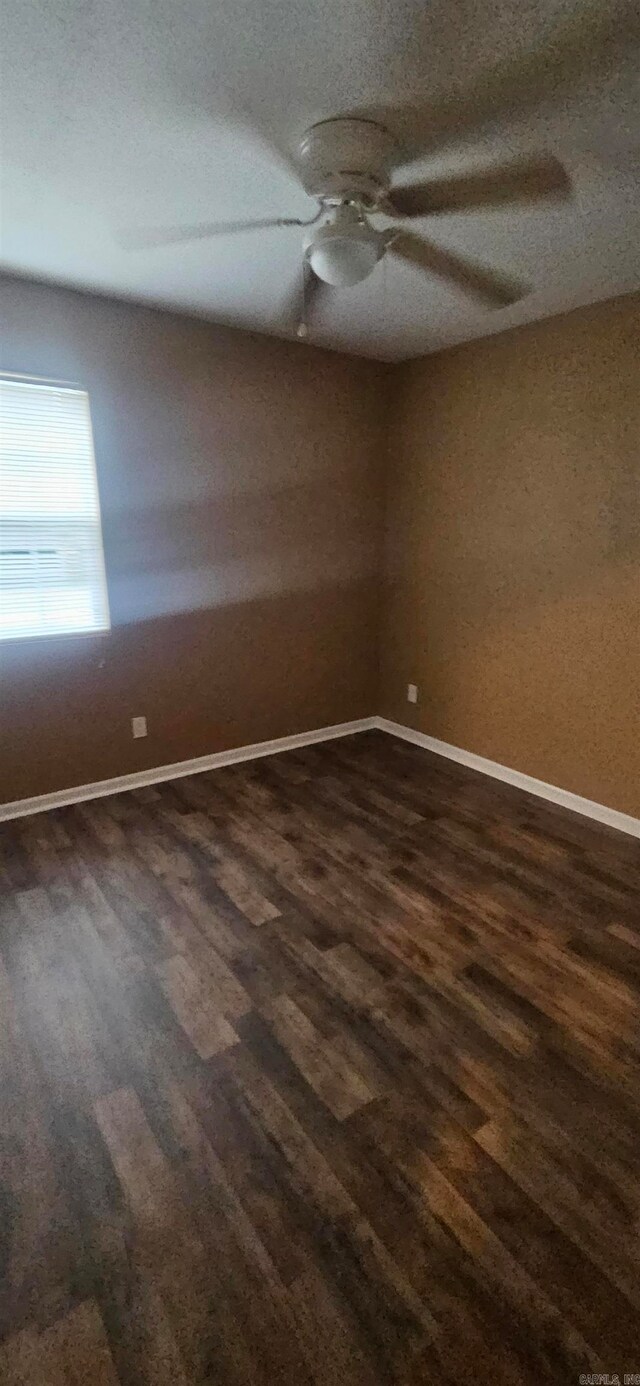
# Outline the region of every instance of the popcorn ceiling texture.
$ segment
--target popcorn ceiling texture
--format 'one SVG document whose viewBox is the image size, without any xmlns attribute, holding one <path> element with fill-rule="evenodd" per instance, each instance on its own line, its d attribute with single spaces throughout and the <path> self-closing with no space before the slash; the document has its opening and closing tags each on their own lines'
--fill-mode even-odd
<svg viewBox="0 0 640 1386">
<path fill-rule="evenodd" d="M 124 252 L 117 235 L 128 229 L 230 219 L 308 216 L 315 208 L 273 146 L 291 154 L 308 125 L 323 118 L 357 112 L 381 116 L 400 141 L 416 178 L 456 173 L 548 148 L 564 161 L 576 187 L 572 203 L 438 217 L 424 226 L 441 245 L 522 278 L 533 290 L 519 305 L 493 314 L 450 285 L 403 265 L 380 267 L 359 287 L 334 295 L 313 326 L 318 343 L 357 354 L 398 361 L 640 288 L 640 88 L 637 80 L 640 15 L 636 0 L 355 0 L 116 0 L 8 0 L 3 6 L 2 132 L 3 138 L 2 257 L 11 271 L 197 313 L 217 321 L 279 335 L 294 335 L 282 305 L 300 280 L 301 232 L 295 228 L 226 237 L 142 253 Z"/>
</svg>

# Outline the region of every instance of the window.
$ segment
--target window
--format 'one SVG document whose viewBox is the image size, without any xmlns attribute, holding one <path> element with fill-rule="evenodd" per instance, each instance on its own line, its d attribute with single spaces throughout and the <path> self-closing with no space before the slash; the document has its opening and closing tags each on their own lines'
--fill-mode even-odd
<svg viewBox="0 0 640 1386">
<path fill-rule="evenodd" d="M 0 639 L 101 631 L 109 628 L 109 607 L 105 576 L 99 504 L 88 393 L 78 387 L 0 375 Z"/>
</svg>

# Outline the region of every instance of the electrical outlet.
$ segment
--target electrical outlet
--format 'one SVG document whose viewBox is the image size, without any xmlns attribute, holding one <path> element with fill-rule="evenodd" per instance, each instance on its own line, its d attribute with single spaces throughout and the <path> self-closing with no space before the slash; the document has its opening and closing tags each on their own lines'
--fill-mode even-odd
<svg viewBox="0 0 640 1386">
<path fill-rule="evenodd" d="M 418 701 L 418 686 L 414 684 L 410 683 L 407 686 L 407 701 L 415 705 Z"/>
<path fill-rule="evenodd" d="M 132 718 L 131 724 L 132 726 L 132 735 L 134 739 L 143 738 L 147 736 L 147 722 L 145 716 L 137 716 Z"/>
</svg>

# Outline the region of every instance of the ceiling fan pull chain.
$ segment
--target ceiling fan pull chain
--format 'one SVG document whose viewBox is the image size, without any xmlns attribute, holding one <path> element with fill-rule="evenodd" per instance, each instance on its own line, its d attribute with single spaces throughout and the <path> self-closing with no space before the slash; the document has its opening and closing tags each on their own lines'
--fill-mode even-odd
<svg viewBox="0 0 640 1386">
<path fill-rule="evenodd" d="M 303 256 L 301 263 L 301 273 L 302 277 L 301 294 L 301 311 L 300 318 L 297 329 L 297 335 L 299 339 L 303 340 L 308 337 L 307 310 L 306 293 L 308 272 L 307 263 Z"/>
<path fill-rule="evenodd" d="M 382 314 L 384 327 L 387 328 L 388 318 L 388 257 L 385 253 L 382 258 L 382 273 L 383 277 L 382 282 Z"/>
</svg>

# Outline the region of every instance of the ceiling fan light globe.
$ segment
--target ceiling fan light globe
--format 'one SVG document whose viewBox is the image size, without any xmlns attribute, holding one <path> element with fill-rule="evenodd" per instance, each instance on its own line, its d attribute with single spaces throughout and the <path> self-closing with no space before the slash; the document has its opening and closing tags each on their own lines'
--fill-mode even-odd
<svg viewBox="0 0 640 1386">
<path fill-rule="evenodd" d="M 352 236 L 335 236 L 313 246 L 310 253 L 310 263 L 315 274 L 327 284 L 337 287 L 345 287 L 354 285 L 367 277 L 375 267 L 379 256 L 378 246 L 368 238 L 358 239 Z"/>
<path fill-rule="evenodd" d="M 345 287 L 356 284 L 367 277 L 373 270 L 384 248 L 384 239 L 370 225 L 357 206 L 348 203 L 339 205 L 330 211 L 327 219 L 310 233 L 306 243 L 306 251 L 310 265 L 317 278 L 334 287 Z"/>
</svg>

